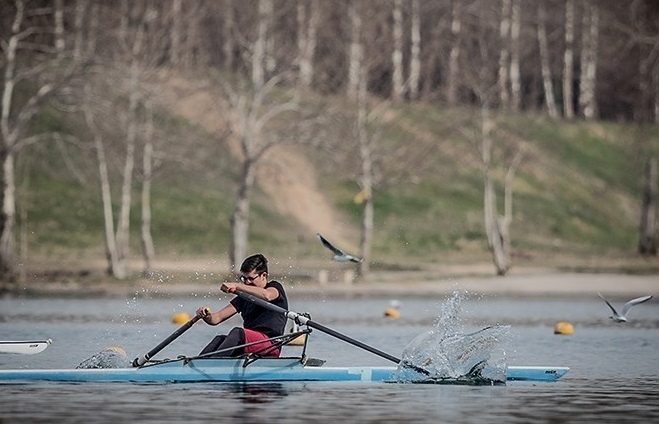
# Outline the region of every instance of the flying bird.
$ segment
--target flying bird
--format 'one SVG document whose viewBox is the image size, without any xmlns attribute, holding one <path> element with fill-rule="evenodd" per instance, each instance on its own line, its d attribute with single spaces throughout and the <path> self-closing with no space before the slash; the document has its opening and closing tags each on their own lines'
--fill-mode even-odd
<svg viewBox="0 0 659 424">
<path fill-rule="evenodd" d="M 627 322 L 627 318 L 626 315 L 632 306 L 645 302 L 649 300 L 654 296 L 648 295 L 640 297 L 630 300 L 623 305 L 619 314 L 614 307 L 598 292 L 599 297 L 608 305 L 611 310 L 613 314 L 610 319 L 618 323 L 623 322 Z"/>
<path fill-rule="evenodd" d="M 339 249 L 334 246 L 321 235 L 317 233 L 319 239 L 325 247 L 329 249 L 334 255 L 332 259 L 339 262 L 353 262 L 358 263 L 362 261 L 362 259 L 345 253 Z"/>
</svg>

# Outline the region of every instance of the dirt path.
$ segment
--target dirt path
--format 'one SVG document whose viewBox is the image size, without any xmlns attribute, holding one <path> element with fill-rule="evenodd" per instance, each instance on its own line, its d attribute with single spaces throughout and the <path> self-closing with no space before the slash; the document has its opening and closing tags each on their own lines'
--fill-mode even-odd
<svg viewBox="0 0 659 424">
<path fill-rule="evenodd" d="M 320 232 L 345 248 L 354 248 L 354 237 L 350 238 L 346 229 L 346 224 L 318 188 L 317 177 L 313 168 L 307 159 L 291 146 L 280 145 L 270 150 L 257 166 L 256 183 L 268 196 L 273 206 L 279 214 L 292 216 L 310 235 Z M 163 82 L 159 85 L 158 100 L 174 113 L 201 126 L 211 133 L 218 133 L 224 130 L 223 120 L 218 118 L 221 114 L 208 89 L 208 84 L 204 82 L 194 84 L 185 79 L 170 74 L 162 76 Z M 239 156 L 239 148 L 236 143 L 230 143 L 230 149 L 235 156 Z"/>
</svg>

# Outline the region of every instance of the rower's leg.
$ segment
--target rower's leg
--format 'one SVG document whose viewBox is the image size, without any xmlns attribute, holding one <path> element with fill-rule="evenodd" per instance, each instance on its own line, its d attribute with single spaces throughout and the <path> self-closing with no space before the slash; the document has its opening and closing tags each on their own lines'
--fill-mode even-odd
<svg viewBox="0 0 659 424">
<path fill-rule="evenodd" d="M 200 355 L 202 355 L 219 350 L 219 347 L 222 343 L 227 337 L 226 335 L 219 335 L 215 337 L 214 337 L 210 343 L 200 352 Z"/>
<path fill-rule="evenodd" d="M 232 350 L 229 348 L 236 346 L 240 346 L 245 344 L 245 337 L 243 329 L 239 327 L 234 327 L 229 333 L 224 340 L 218 347 L 217 350 L 223 350 L 222 356 L 229 356 L 234 357 L 241 356 L 244 352 L 244 347 L 239 347 Z M 225 349 L 229 349 L 225 351 Z"/>
</svg>

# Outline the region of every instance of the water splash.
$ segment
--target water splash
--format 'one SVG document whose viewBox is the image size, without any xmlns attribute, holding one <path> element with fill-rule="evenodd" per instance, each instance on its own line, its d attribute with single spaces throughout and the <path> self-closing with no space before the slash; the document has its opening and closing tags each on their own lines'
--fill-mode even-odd
<svg viewBox="0 0 659 424">
<path fill-rule="evenodd" d="M 123 368 L 130 367 L 130 362 L 124 349 L 117 347 L 109 347 L 96 354 L 80 363 L 76 368 L 81 369 L 115 368 Z"/>
<path fill-rule="evenodd" d="M 498 325 L 486 327 L 471 333 L 464 333 L 460 315 L 462 303 L 468 292 L 454 292 L 453 296 L 444 303 L 434 327 L 425 333 L 420 334 L 407 345 L 402 354 L 402 361 L 398 368 L 396 379 L 402 382 L 419 380 L 419 370 L 424 375 L 423 382 L 461 384 L 503 384 L 506 380 L 507 362 L 501 341 L 509 335 L 509 326 Z"/>
</svg>

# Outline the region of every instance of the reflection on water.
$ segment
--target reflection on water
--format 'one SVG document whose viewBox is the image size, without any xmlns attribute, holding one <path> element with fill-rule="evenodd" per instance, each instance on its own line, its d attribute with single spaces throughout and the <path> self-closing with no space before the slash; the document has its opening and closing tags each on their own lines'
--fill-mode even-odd
<svg viewBox="0 0 659 424">
<path fill-rule="evenodd" d="M 498 422 L 517 423 L 540 422 L 656 422 L 659 417 L 659 368 L 657 364 L 659 338 L 659 302 L 650 301 L 632 310 L 629 326 L 611 323 L 599 297 L 592 300 L 519 300 L 485 298 L 464 300 L 459 310 L 465 332 L 475 331 L 486 325 L 510 325 L 510 334 L 501 345 L 509 365 L 562 365 L 572 367 L 569 373 L 556 383 L 509 382 L 503 386 L 443 386 L 437 385 L 298 382 L 271 384 L 182 383 L 174 384 L 0 382 L 0 422 L 194 422 L 223 421 L 292 423 L 383 422 Z M 54 339 L 48 350 L 36 355 L 0 355 L 0 368 L 75 368 L 79 363 L 111 345 L 123 348 L 130 359 L 149 351 L 178 327 L 169 321 L 175 312 L 192 312 L 201 304 L 214 302 L 218 299 L 178 298 L 170 299 L 0 299 L 0 339 Z M 310 312 L 314 320 L 399 358 L 412 339 L 432 329 L 441 313 L 443 299 L 405 299 L 401 306 L 402 318 L 392 321 L 381 317 L 389 299 L 330 300 L 291 299 L 298 312 Z M 317 331 L 312 332 L 308 355 L 328 360 L 325 366 L 358 365 L 392 365 L 388 361 Z M 197 324 L 159 354 L 156 359 L 196 354 L 219 328 Z M 554 336 L 553 325 L 556 321 L 570 321 L 576 326 L 573 336 Z M 283 355 L 298 355 L 301 348 L 287 347 Z M 231 321 L 223 325 L 229 328 L 240 321 Z"/>
</svg>

